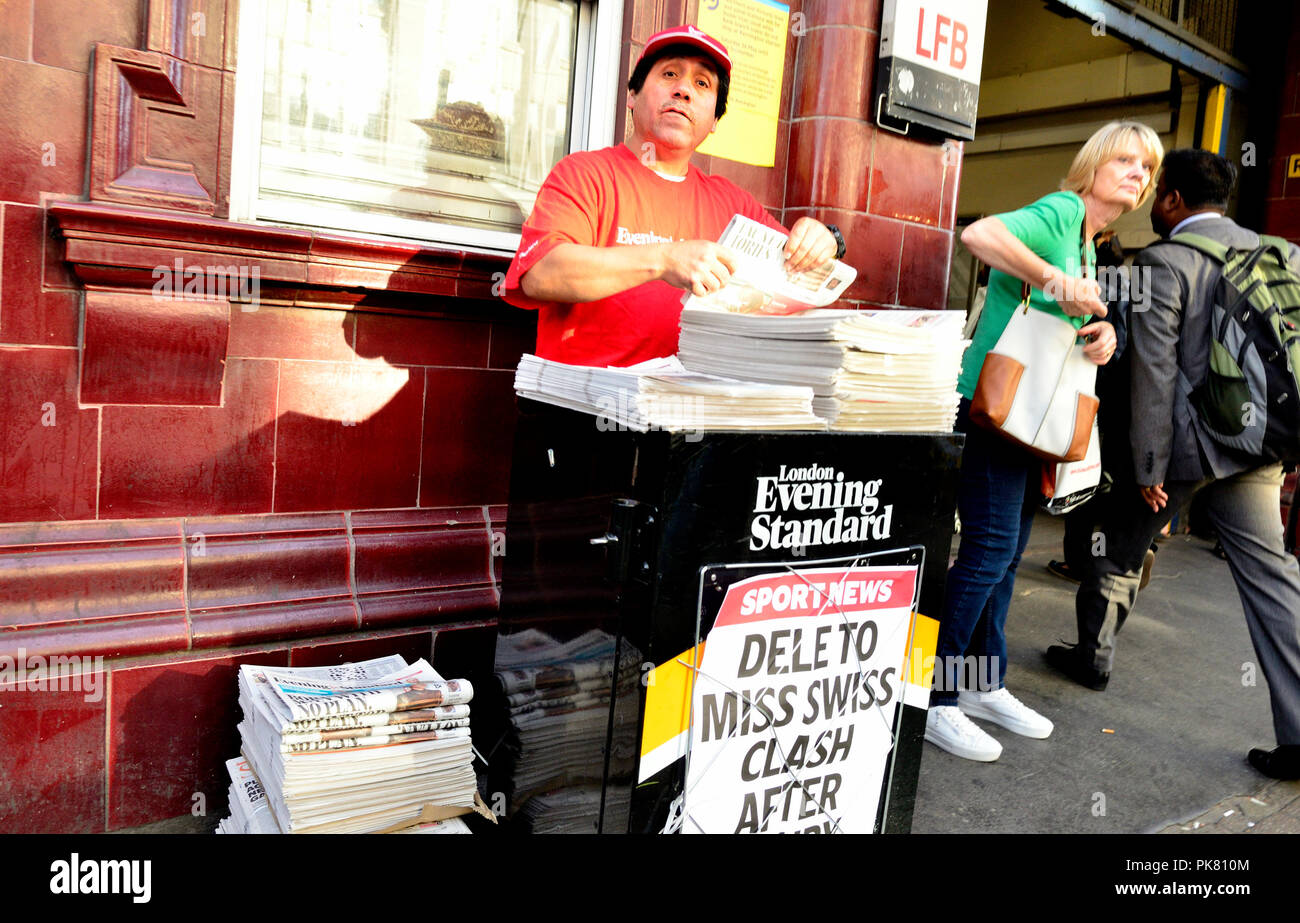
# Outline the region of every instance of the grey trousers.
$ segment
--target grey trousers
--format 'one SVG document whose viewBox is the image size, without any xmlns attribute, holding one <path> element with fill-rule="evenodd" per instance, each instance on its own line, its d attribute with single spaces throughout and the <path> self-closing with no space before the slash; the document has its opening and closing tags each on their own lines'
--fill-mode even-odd
<svg viewBox="0 0 1300 923">
<path fill-rule="evenodd" d="M 1096 669 L 1109 672 L 1113 664 L 1116 636 L 1136 601 L 1143 558 L 1153 539 L 1174 514 L 1199 493 L 1225 551 L 1260 666 L 1269 687 L 1277 744 L 1300 744 L 1300 561 L 1284 551 L 1280 505 L 1282 467 L 1276 464 L 1221 480 L 1173 482 L 1164 485 L 1169 498 L 1166 508 L 1155 514 L 1141 500 L 1134 485 L 1117 485 L 1109 497 L 1102 527 L 1095 537 L 1100 554 L 1092 556 L 1075 599 L 1081 654 L 1090 655 Z"/>
</svg>

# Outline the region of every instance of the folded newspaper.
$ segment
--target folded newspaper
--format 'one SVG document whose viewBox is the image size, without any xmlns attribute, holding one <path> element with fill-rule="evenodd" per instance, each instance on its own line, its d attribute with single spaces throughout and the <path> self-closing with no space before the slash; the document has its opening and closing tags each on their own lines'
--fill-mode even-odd
<svg viewBox="0 0 1300 923">
<path fill-rule="evenodd" d="M 814 390 L 813 409 L 833 430 L 951 432 L 959 400 L 956 386 L 963 351 L 968 344 L 961 336 L 963 314 L 951 311 L 816 309 L 790 316 L 760 316 L 687 308 L 682 311 L 679 358 L 685 367 L 699 373 L 747 378 L 777 385 L 800 385 Z"/>
<path fill-rule="evenodd" d="M 239 725 L 244 759 L 228 764 L 232 779 L 232 815 L 222 832 L 347 833 L 411 826 L 427 816 L 428 805 L 472 809 L 478 794 L 468 722 L 472 686 L 463 679 L 444 680 L 424 659 L 408 665 L 401 656 L 320 668 L 240 666 L 239 701 L 245 719 Z M 463 824 L 446 824 L 419 832 L 459 832 Z"/>
<path fill-rule="evenodd" d="M 717 241 L 735 255 L 735 269 L 728 283 L 720 290 L 705 296 L 687 295 L 683 301 L 684 307 L 729 311 L 735 313 L 780 315 L 796 313 L 816 307 L 824 307 L 839 298 L 855 280 L 857 272 L 854 268 L 837 260 L 831 260 L 811 270 L 795 273 L 786 271 L 784 251 L 789 236 L 754 220 L 735 214 Z"/>
<path fill-rule="evenodd" d="M 597 426 L 605 431 L 626 429 L 641 432 L 656 429 L 680 432 L 707 430 L 783 430 L 820 429 L 825 427 L 812 411 L 812 389 L 736 380 L 688 372 L 675 357 L 650 360 L 628 368 L 599 368 L 571 365 L 526 354 L 521 359 L 514 382 L 518 396 L 597 415 Z"/>
</svg>

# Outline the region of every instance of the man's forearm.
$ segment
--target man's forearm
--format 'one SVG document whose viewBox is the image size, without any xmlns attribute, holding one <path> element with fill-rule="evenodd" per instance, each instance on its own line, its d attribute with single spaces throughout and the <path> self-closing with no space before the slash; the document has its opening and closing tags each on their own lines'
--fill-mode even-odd
<svg viewBox="0 0 1300 923">
<path fill-rule="evenodd" d="M 526 295 L 537 300 L 564 303 L 590 302 L 611 296 L 662 277 L 665 264 L 665 245 L 655 244 L 637 246 L 599 247 L 565 243 L 557 246 L 524 274 L 520 282 L 521 288 Z"/>
</svg>

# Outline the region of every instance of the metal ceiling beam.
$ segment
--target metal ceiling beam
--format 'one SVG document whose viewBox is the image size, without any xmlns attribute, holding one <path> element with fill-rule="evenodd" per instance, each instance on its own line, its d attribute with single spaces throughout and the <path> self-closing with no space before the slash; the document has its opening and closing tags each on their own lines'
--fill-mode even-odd
<svg viewBox="0 0 1300 923">
<path fill-rule="evenodd" d="M 1064 7 L 1091 23 L 1103 22 L 1106 32 L 1147 49 L 1153 54 L 1188 71 L 1226 85 L 1239 92 L 1249 89 L 1249 79 L 1246 73 L 1230 65 L 1151 22 L 1107 0 L 1050 0 L 1056 5 Z"/>
</svg>

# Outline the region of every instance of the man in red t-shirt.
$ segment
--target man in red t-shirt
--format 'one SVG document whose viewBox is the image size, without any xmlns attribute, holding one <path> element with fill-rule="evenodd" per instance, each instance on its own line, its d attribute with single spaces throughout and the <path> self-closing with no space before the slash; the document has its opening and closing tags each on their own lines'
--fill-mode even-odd
<svg viewBox="0 0 1300 923">
<path fill-rule="evenodd" d="M 505 281 L 504 299 L 519 307 L 539 310 L 537 354 L 544 358 L 581 365 L 622 366 L 676 353 L 683 291 L 704 295 L 725 286 L 735 266 L 733 254 L 715 242 L 733 215 L 738 213 L 785 232 L 756 199 L 724 178 L 707 175 L 688 163 L 692 153 L 714 130 L 725 109 L 731 69 L 730 56 L 720 42 L 690 25 L 651 35 L 629 81 L 628 105 L 632 116 L 632 136 L 622 145 L 568 156 L 557 164 L 540 190 Z M 839 232 L 805 216 L 793 225 L 785 252 L 788 270 L 805 271 L 844 254 Z"/>
</svg>

